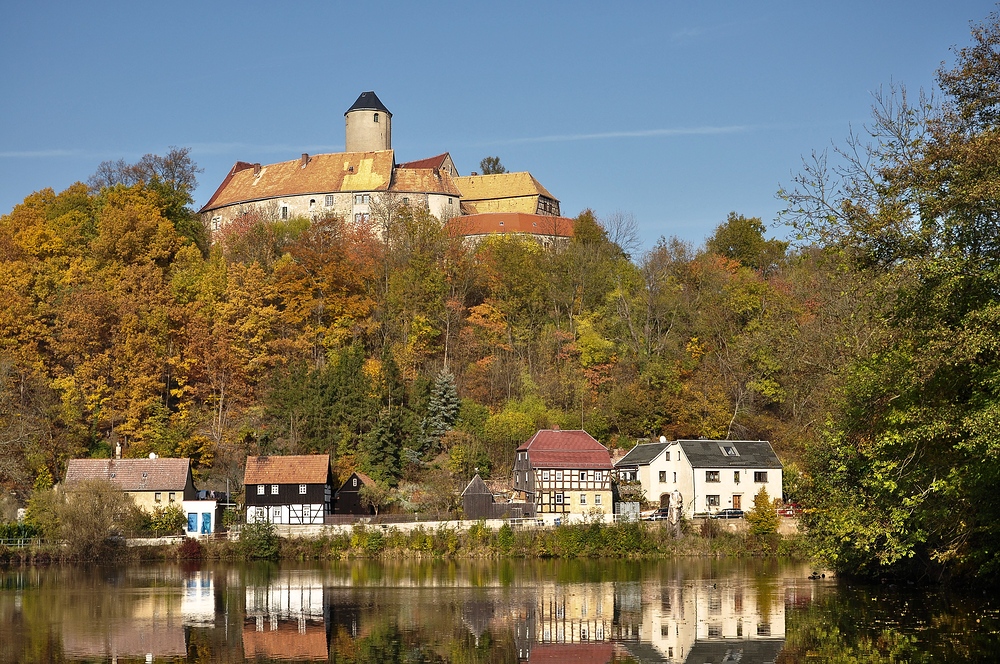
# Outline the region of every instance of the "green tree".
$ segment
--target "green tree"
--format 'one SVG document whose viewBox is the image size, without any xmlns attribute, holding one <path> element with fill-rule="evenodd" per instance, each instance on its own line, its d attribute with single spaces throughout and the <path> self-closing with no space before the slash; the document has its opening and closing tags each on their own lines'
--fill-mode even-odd
<svg viewBox="0 0 1000 664">
<path fill-rule="evenodd" d="M 480 163 L 481 173 L 485 175 L 502 174 L 507 172 L 507 170 L 502 164 L 499 157 L 495 156 L 487 156 L 482 159 Z"/>
<path fill-rule="evenodd" d="M 881 307 L 883 322 L 843 377 L 840 408 L 827 435 L 811 455 L 808 467 L 812 480 L 806 517 L 810 533 L 829 561 L 843 573 L 874 575 L 993 576 L 1000 567 L 1000 507 L 993 497 L 1000 478 L 1000 468 L 988 461 L 1000 453 L 995 431 L 1000 393 L 995 378 L 1000 371 L 995 321 L 1000 320 L 1000 229 L 996 212 L 1000 207 L 1000 149 L 996 81 L 1000 79 L 1000 16 L 994 13 L 986 23 L 973 29 L 974 46 L 958 50 L 956 65 L 937 74 L 946 99 L 939 107 L 923 97 L 913 103 L 901 89 L 877 97 L 869 146 L 856 136 L 849 141 L 841 183 L 831 182 L 822 159 L 808 166 L 794 188 L 785 192 L 791 221 L 802 235 L 834 247 L 866 276 L 872 297 Z"/>
<path fill-rule="evenodd" d="M 706 242 L 706 249 L 721 256 L 733 259 L 748 267 L 765 272 L 772 272 L 784 258 L 789 243 L 775 239 L 769 240 L 764 239 L 765 226 L 759 217 L 748 218 L 731 211 L 725 223 L 717 227 L 714 233 Z"/>
</svg>

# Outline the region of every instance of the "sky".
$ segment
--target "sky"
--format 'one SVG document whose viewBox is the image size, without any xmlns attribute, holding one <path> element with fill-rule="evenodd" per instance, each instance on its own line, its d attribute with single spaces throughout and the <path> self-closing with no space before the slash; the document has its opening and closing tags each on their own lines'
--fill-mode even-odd
<svg viewBox="0 0 1000 664">
<path fill-rule="evenodd" d="M 102 161 L 165 153 L 171 146 L 188 147 L 201 169 L 194 204 L 204 205 L 236 161 L 271 163 L 344 149 L 344 113 L 362 91 L 374 90 L 393 115 L 392 141 L 397 163 L 450 152 L 461 175 L 478 170 L 482 157 L 497 155 L 509 171 L 530 171 L 559 201 L 566 217 L 589 208 L 605 219 L 617 213 L 633 216 L 644 248 L 672 235 L 698 245 L 733 211 L 774 224 L 783 205 L 775 193 L 799 171 L 804 156 L 829 149 L 868 121 L 873 93 L 893 83 L 932 90 L 937 67 L 952 60 L 951 47 L 968 45 L 970 22 L 983 22 L 997 5 L 981 0 L 904 0 L 652 2 L 310 2 L 19 2 L 4 0 L 0 30 L 0 214 L 5 214 L 32 192 L 49 187 L 57 191 L 88 178 Z M 775 224 L 770 233 L 785 238 L 787 229 Z"/>
</svg>

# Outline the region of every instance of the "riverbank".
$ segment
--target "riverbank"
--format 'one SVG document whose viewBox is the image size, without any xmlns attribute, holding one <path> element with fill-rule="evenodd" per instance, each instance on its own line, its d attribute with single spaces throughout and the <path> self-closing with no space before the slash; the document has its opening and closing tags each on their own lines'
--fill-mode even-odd
<svg viewBox="0 0 1000 664">
<path fill-rule="evenodd" d="M 677 537 L 672 528 L 662 523 L 579 523 L 550 528 L 517 528 L 505 523 L 496 529 L 480 521 L 463 530 L 443 522 L 436 525 L 424 525 L 407 528 L 359 525 L 348 529 L 328 529 L 312 537 L 282 537 L 268 524 L 246 525 L 235 539 L 143 541 L 127 547 L 125 541 L 109 542 L 98 559 L 117 559 L 134 561 L 279 559 L 284 560 L 327 560 L 398 558 L 488 559 L 493 558 L 547 559 L 601 558 L 650 559 L 684 556 L 709 557 L 774 557 L 808 559 L 804 538 L 776 533 L 761 539 L 709 522 L 696 528 L 689 523 Z M 58 562 L 87 562 L 78 556 L 70 555 L 57 543 L 44 543 L 20 548 L 0 548 L 0 564 L 28 565 Z"/>
</svg>

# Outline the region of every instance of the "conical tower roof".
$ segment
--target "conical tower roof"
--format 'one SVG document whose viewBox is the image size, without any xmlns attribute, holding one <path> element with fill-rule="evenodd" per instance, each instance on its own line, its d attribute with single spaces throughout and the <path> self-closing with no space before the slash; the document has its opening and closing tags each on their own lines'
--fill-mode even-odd
<svg viewBox="0 0 1000 664">
<path fill-rule="evenodd" d="M 391 113 L 379 99 L 374 91 L 362 92 L 354 104 L 344 113 L 346 115 L 351 112 L 361 110 L 368 110 L 385 112 L 391 117 Z"/>
</svg>

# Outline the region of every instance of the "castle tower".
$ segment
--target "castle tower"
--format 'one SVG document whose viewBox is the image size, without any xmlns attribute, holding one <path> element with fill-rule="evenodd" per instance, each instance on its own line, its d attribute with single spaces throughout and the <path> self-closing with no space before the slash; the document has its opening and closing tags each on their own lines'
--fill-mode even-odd
<svg viewBox="0 0 1000 664">
<path fill-rule="evenodd" d="M 351 107 L 345 112 L 346 132 L 346 152 L 381 151 L 391 149 L 391 114 L 378 98 L 373 90 L 362 93 Z"/>
</svg>

